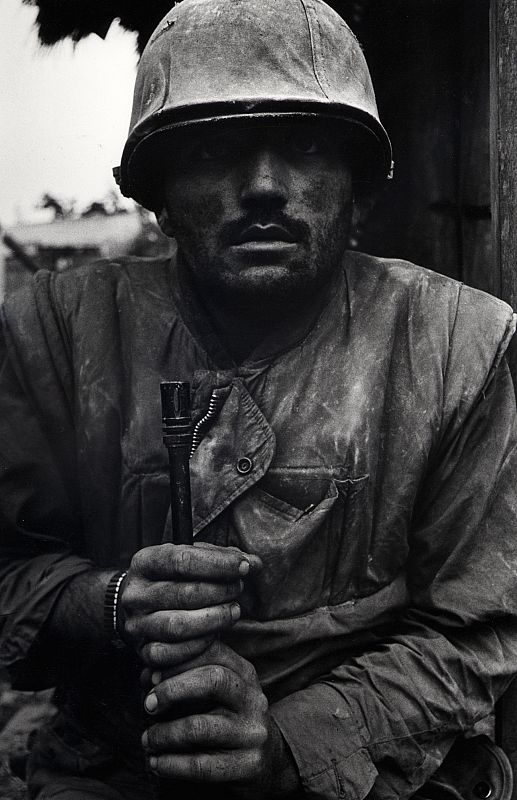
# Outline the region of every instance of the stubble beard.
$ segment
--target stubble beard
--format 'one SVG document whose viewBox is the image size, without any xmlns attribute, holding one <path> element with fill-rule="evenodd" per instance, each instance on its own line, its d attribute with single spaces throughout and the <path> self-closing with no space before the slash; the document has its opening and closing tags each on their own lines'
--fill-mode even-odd
<svg viewBox="0 0 517 800">
<path fill-rule="evenodd" d="M 282 267 L 278 265 L 251 265 L 240 270 L 232 270 L 220 259 L 212 257 L 202 237 L 193 234 L 178 218 L 174 222 L 179 254 L 183 267 L 187 269 L 197 289 L 204 298 L 215 304 L 234 310 L 238 308 L 248 313 L 260 313 L 261 304 L 266 303 L 269 314 L 275 309 L 286 311 L 308 302 L 325 292 L 342 263 L 349 239 L 351 212 L 351 203 L 347 203 L 336 218 L 325 224 L 311 237 L 307 238 L 304 243 L 305 254 L 299 258 L 294 258 Z"/>
</svg>

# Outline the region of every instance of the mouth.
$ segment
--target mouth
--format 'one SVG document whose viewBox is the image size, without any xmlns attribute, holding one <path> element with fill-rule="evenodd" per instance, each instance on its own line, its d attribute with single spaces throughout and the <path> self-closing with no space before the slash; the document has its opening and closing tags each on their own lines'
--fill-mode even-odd
<svg viewBox="0 0 517 800">
<path fill-rule="evenodd" d="M 254 225 L 250 225 L 242 231 L 239 235 L 235 237 L 234 244 L 246 244 L 249 242 L 287 242 L 291 244 L 295 242 L 294 236 L 285 228 L 281 225 L 277 225 L 270 223 L 263 225 L 256 223 Z"/>
<path fill-rule="evenodd" d="M 267 224 L 261 224 L 257 223 L 247 227 L 237 236 L 232 243 L 232 247 L 255 247 L 259 248 L 280 246 L 278 247 L 294 246 L 298 240 L 284 227 L 273 223 Z"/>
</svg>

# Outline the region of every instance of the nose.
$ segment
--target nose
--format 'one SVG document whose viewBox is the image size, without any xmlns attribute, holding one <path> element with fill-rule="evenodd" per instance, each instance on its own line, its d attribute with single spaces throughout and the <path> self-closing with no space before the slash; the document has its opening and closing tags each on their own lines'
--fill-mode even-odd
<svg viewBox="0 0 517 800">
<path fill-rule="evenodd" d="M 242 206 L 248 211 L 258 207 L 264 207 L 280 209 L 286 205 L 288 198 L 288 176 L 285 162 L 282 157 L 271 148 L 264 146 L 253 151 L 249 156 L 243 170 L 243 177 L 240 195 Z"/>
</svg>

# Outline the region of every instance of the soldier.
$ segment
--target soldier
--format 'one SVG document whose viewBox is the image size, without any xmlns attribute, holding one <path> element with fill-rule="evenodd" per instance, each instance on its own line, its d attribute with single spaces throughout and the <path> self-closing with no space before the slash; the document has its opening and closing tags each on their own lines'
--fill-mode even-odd
<svg viewBox="0 0 517 800">
<path fill-rule="evenodd" d="M 5 306 L 0 401 L 2 635 L 0 657 L 20 688 L 57 685 L 58 717 L 34 739 L 27 773 L 32 797 L 44 799 L 186 797 L 387 798 L 412 796 L 433 776 L 455 741 L 479 729 L 517 668 L 515 398 L 503 355 L 516 324 L 505 303 L 417 266 L 347 251 L 351 222 L 360 204 L 391 172 L 391 145 L 378 117 L 370 76 L 359 45 L 344 21 L 320 0 L 186 0 L 172 9 L 153 34 L 139 66 L 131 125 L 118 176 L 124 193 L 156 212 L 163 230 L 178 243 L 171 260 L 122 259 L 59 275 L 42 272 Z M 159 382 L 165 378 L 192 382 L 196 446 L 191 459 L 195 546 L 171 544 L 166 457 L 160 434 Z"/>
</svg>

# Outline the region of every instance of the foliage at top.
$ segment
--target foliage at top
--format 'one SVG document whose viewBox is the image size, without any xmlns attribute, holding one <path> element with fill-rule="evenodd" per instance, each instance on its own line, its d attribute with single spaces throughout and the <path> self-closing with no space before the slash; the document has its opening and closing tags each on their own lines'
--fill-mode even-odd
<svg viewBox="0 0 517 800">
<path fill-rule="evenodd" d="M 142 51 L 155 27 L 175 3 L 171 0 L 23 0 L 24 3 L 37 7 L 38 11 L 36 23 L 41 44 L 51 45 L 68 38 L 76 42 L 93 33 L 104 38 L 113 20 L 118 19 L 123 27 L 138 34 L 137 42 L 138 50 Z M 328 0 L 329 4 L 352 24 L 360 21 L 368 0 L 356 2 L 349 0 Z"/>
</svg>

